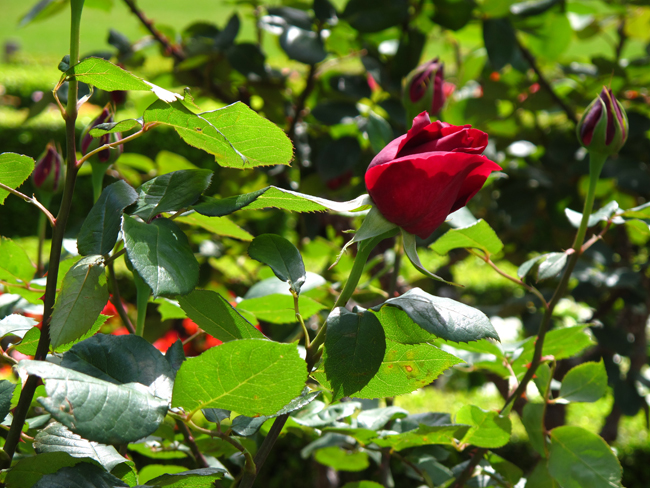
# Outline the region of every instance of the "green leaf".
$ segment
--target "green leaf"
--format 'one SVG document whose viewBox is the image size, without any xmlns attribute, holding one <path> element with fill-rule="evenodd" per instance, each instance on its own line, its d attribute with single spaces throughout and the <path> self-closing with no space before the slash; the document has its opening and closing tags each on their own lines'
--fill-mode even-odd
<svg viewBox="0 0 650 488">
<path fill-rule="evenodd" d="M 220 199 L 205 196 L 196 204 L 192 206 L 194 210 L 202 215 L 210 217 L 219 217 L 228 215 L 248 206 L 271 187 L 267 187 L 256 191 L 240 195 Z"/>
<path fill-rule="evenodd" d="M 338 471 L 351 471 L 353 472 L 365 470 L 369 465 L 368 453 L 361 451 L 349 451 L 336 446 L 331 446 L 316 450 L 314 458 L 317 462 L 323 465 L 328 466 Z"/>
<path fill-rule="evenodd" d="M 35 356 L 41 333 L 39 329 L 35 327 L 28 331 L 23 338 L 20 344 L 16 345 L 15 349 L 22 353 L 31 356 Z M 90 329 L 84 334 L 72 342 L 66 343 L 54 348 L 55 352 L 60 353 L 66 352 L 74 345 L 86 339 L 95 335 L 106 321 L 110 318 L 109 316 L 100 314 Z"/>
<path fill-rule="evenodd" d="M 324 60 L 327 55 L 321 35 L 317 32 L 311 30 L 307 30 L 294 25 L 290 25 L 285 27 L 280 37 L 280 45 L 289 58 L 305 64 L 314 65 Z"/>
<path fill-rule="evenodd" d="M 538 263 L 537 277 L 537 281 L 550 278 L 555 276 L 561 272 L 565 265 L 568 257 L 566 253 L 548 253 L 528 260 L 519 267 L 516 274 L 521 278 L 524 278 Z"/>
<path fill-rule="evenodd" d="M 541 363 L 538 367 L 533 378 L 535 385 L 536 385 L 541 396 L 547 398 L 547 391 L 549 387 L 552 380 L 551 375 L 551 371 L 549 365 L 545 363 Z"/>
<path fill-rule="evenodd" d="M 472 426 L 463 438 L 462 442 L 485 448 L 496 448 L 504 446 L 510 440 L 511 428 L 511 422 L 509 418 L 500 416 L 497 412 L 486 411 L 474 405 L 466 405 L 460 409 L 456 415 L 456 422 Z"/>
<path fill-rule="evenodd" d="M 608 379 L 603 360 L 597 363 L 593 362 L 586 362 L 571 369 L 563 378 L 559 397 L 569 401 L 578 402 L 595 402 L 606 394 Z"/>
<path fill-rule="evenodd" d="M 172 407 L 181 407 L 191 414 L 202 408 L 219 408 L 236 411 L 246 416 L 269 415 L 274 413 L 300 394 L 304 387 L 307 376 L 306 363 L 300 358 L 296 344 L 283 344 L 260 339 L 246 339 L 228 342 L 208 350 L 196 358 L 188 358 L 183 364 L 177 374 L 172 403 Z"/>
<path fill-rule="evenodd" d="M 413 288 L 401 296 L 389 299 L 383 304 L 373 308 L 376 312 L 385 306 L 392 306 L 403 310 L 412 320 L 426 331 L 444 339 L 456 342 L 463 342 L 476 341 L 487 337 L 499 340 L 499 336 L 487 317 L 479 310 L 448 298 L 437 297 L 429 294 L 418 288 Z"/>
<path fill-rule="evenodd" d="M 311 212 L 331 210 L 337 212 L 348 212 L 365 209 L 371 204 L 368 195 L 362 195 L 353 200 L 345 202 L 338 202 L 329 200 L 271 186 L 254 201 L 248 205 L 247 209 L 259 209 L 272 207 L 290 211 L 305 212 Z"/>
<path fill-rule="evenodd" d="M 68 0 L 41 0 L 35 4 L 20 20 L 19 26 L 22 27 L 34 21 L 44 20 L 54 15 L 68 6 Z"/>
<path fill-rule="evenodd" d="M 195 169 L 193 170 L 179 170 L 159 176 L 150 180 L 137 189 L 138 195 L 136 209 L 131 213 L 148 221 L 160 213 L 177 211 L 188 207 L 197 201 L 201 194 L 210 184 L 212 174 L 211 170 Z"/>
<path fill-rule="evenodd" d="M 546 457 L 547 455 L 545 448 L 546 444 L 544 430 L 544 420 L 545 404 L 527 402 L 523 409 L 522 422 L 528 435 L 530 444 L 542 457 Z"/>
<path fill-rule="evenodd" d="M 603 207 L 590 215 L 589 217 L 587 226 L 592 227 L 601 221 L 608 221 L 613 214 L 619 210 L 619 204 L 615 201 L 611 201 Z M 567 218 L 573 227 L 579 228 L 582 218 L 582 213 L 566 208 L 565 211 Z M 626 216 L 627 210 L 621 215 Z"/>
<path fill-rule="evenodd" d="M 226 469 L 222 468 L 202 468 L 200 469 L 189 470 L 178 473 L 165 474 L 147 481 L 145 486 L 173 488 L 211 488 L 217 485 L 216 481 L 222 479 Z"/>
<path fill-rule="evenodd" d="M 11 406 L 11 402 L 16 385 L 6 380 L 0 380 L 0 419 L 4 420 L 10 410 Z"/>
<path fill-rule="evenodd" d="M 0 237 L 0 279 L 7 281 L 14 280 L 19 280 L 25 283 L 29 283 L 34 276 L 36 270 L 26 252 L 18 245 L 13 241 L 4 237 Z"/>
<path fill-rule="evenodd" d="M 341 15 L 352 27 L 360 32 L 378 32 L 392 26 L 398 25 L 407 20 L 408 18 L 409 3 L 405 0 L 350 0 L 346 5 L 345 9 Z"/>
<path fill-rule="evenodd" d="M 246 241 L 250 241 L 254 238 L 251 234 L 234 223 L 228 217 L 208 217 L 194 212 L 175 219 L 178 222 L 200 227 L 216 235 L 230 237 Z"/>
<path fill-rule="evenodd" d="M 484 43 L 490 63 L 494 71 L 499 71 L 509 64 L 516 64 L 521 57 L 517 43 L 514 29 L 509 19 L 505 17 L 503 18 L 488 18 L 483 21 L 483 35 Z"/>
<path fill-rule="evenodd" d="M 244 159 L 244 167 L 248 168 L 253 167 L 275 165 L 289 165 L 293 157 L 293 147 L 290 140 L 283 130 L 270 121 L 258 114 L 244 103 L 237 102 L 217 110 L 198 114 L 215 127 L 229 142 Z"/>
<path fill-rule="evenodd" d="M 384 330 L 385 336 L 387 340 L 391 340 L 403 344 L 413 344 L 430 343 L 436 340 L 436 336 L 428 332 L 418 325 L 403 311 L 396 307 L 391 307 L 387 306 L 381 308 L 377 316 Z"/>
<path fill-rule="evenodd" d="M 41 479 L 43 475 L 52 474 L 64 467 L 70 467 L 85 461 L 64 452 L 48 452 L 36 456 L 23 458 L 16 463 L 7 474 L 5 482 L 7 488 L 30 488 Z"/>
<path fill-rule="evenodd" d="M 548 470 L 548 460 L 541 458 L 533 470 L 528 476 L 527 482 L 524 488 L 561 488 L 558 482 L 551 477 Z"/>
<path fill-rule="evenodd" d="M 3 338 L 8 335 L 13 335 L 22 338 L 39 323 L 35 319 L 18 314 L 10 314 L 0 320 L 0 338 Z"/>
<path fill-rule="evenodd" d="M 37 453 L 41 454 L 52 453 L 65 453 L 76 458 L 89 458 L 95 460 L 104 467 L 107 471 L 111 471 L 118 464 L 128 462 L 125 458 L 121 456 L 113 446 L 100 444 L 96 442 L 89 441 L 74 433 L 58 422 L 55 422 L 50 424 L 38 433 L 35 438 L 33 446 Z"/>
<path fill-rule="evenodd" d="M 400 407 L 393 406 L 387 407 L 364 410 L 357 415 L 357 421 L 359 426 L 365 428 L 376 431 L 382 428 L 390 421 L 408 416 L 408 412 Z"/>
<path fill-rule="evenodd" d="M 257 319 L 272 323 L 280 324 L 297 322 L 295 314 L 293 297 L 287 295 L 275 294 L 244 300 L 237 304 L 237 308 L 252 313 Z M 298 300 L 301 317 L 306 320 L 327 307 L 310 298 L 302 296 Z"/>
<path fill-rule="evenodd" d="M 107 134 L 127 132 L 137 127 L 142 128 L 142 121 L 134 119 L 127 119 L 117 122 L 110 122 L 96 125 L 90 130 L 88 134 L 93 137 L 97 138 Z"/>
<path fill-rule="evenodd" d="M 207 333 L 224 342 L 238 339 L 259 338 L 264 338 L 264 335 L 251 324 L 218 293 L 206 290 L 196 290 L 191 293 L 179 298 L 179 304 L 188 317 Z"/>
<path fill-rule="evenodd" d="M 153 433 L 163 421 L 168 407 L 168 402 L 152 395 L 145 386 L 136 383 L 127 385 L 117 385 L 48 362 L 24 360 L 16 367 L 19 373 L 39 376 L 44 380 L 48 397 L 37 399 L 55 419 L 86 439 L 107 444 L 118 444 L 132 442 Z"/>
<path fill-rule="evenodd" d="M 514 487 L 522 477 L 524 473 L 519 467 L 499 456 L 493 452 L 487 452 L 487 460 L 497 473 L 501 475 L 510 485 Z"/>
<path fill-rule="evenodd" d="M 142 91 L 152 91 L 161 101 L 170 102 L 183 98 L 182 96 L 168 91 L 144 80 L 101 58 L 93 57 L 89 57 L 68 69 L 64 74 L 70 78 L 74 78 L 78 81 L 86 83 L 100 89 L 107 91 L 127 90 Z"/>
<path fill-rule="evenodd" d="M 80 463 L 71 467 L 65 467 L 53 474 L 46 474 L 32 487 L 37 488 L 68 488 L 76 486 L 87 488 L 128 487 L 129 485 L 97 466 L 86 463 Z"/>
<path fill-rule="evenodd" d="M 61 290 L 57 297 L 50 323 L 50 332 L 51 344 L 54 348 L 78 339 L 90 330 L 109 299 L 104 270 L 103 258 L 99 256 L 89 256 L 80 260 L 66 273 Z"/>
<path fill-rule="evenodd" d="M 105 188 L 87 216 L 82 226 L 77 239 L 77 247 L 81 255 L 106 255 L 113 249 L 118 237 L 123 210 L 138 199 L 138 195 L 134 189 L 122 179 Z"/>
<path fill-rule="evenodd" d="M 343 308 L 339 307 L 332 311 L 327 320 L 327 332 L 323 357 L 325 373 L 333 391 L 333 401 L 346 396 L 352 396 L 361 390 L 368 384 L 378 371 L 384 358 L 386 347 L 384 332 L 380 323 L 376 316 L 370 312 L 360 313 L 352 313 Z"/>
<path fill-rule="evenodd" d="M 368 115 L 367 135 L 374 153 L 378 153 L 394 138 L 392 129 L 389 123 L 382 117 L 377 114 L 373 111 L 370 111 Z"/>
<path fill-rule="evenodd" d="M 436 425 L 432 426 L 421 424 L 417 429 L 394 435 L 388 435 L 381 438 L 377 438 L 371 441 L 381 447 L 389 447 L 397 451 L 413 447 L 436 444 L 451 445 L 455 445 L 457 440 L 462 439 L 470 428 L 470 426 L 457 424 Z"/>
<path fill-rule="evenodd" d="M 554 428 L 550 433 L 551 441 L 548 469 L 551 476 L 564 488 L 612 488 L 621 486 L 622 470 L 617 458 L 604 440 L 599 436 L 580 427 L 568 426 Z"/>
<path fill-rule="evenodd" d="M 300 290 L 306 279 L 306 275 L 305 268 L 301 254 L 293 244 L 281 236 L 273 234 L 263 234 L 256 237 L 249 246 L 248 253 L 250 257 L 260 262 L 269 266 L 273 271 L 277 278 L 288 283 L 291 290 L 299 296 Z"/>
<path fill-rule="evenodd" d="M 485 253 L 488 257 L 499 252 L 503 249 L 503 244 L 495 232 L 485 220 L 479 219 L 476 223 L 464 228 L 451 229 L 433 243 L 430 247 L 437 253 L 442 255 L 447 254 L 451 249 L 466 248 L 474 248 L 479 249 Z"/>
<path fill-rule="evenodd" d="M 150 286 L 155 297 L 162 295 L 183 295 L 192 291 L 198 282 L 199 274 L 199 266 L 185 235 L 173 221 L 162 218 L 156 219 L 150 224 L 142 223 L 124 214 L 122 227 L 127 255 L 133 266 L 145 282 Z"/>
<path fill-rule="evenodd" d="M 372 481 L 362 480 L 364 481 L 352 482 L 347 483 L 341 488 L 383 488 L 383 485 L 380 484 Z"/>
<path fill-rule="evenodd" d="M 444 282 L 456 286 L 460 286 L 450 282 L 448 282 L 442 278 L 432 273 L 422 265 L 422 264 L 417 253 L 416 236 L 407 232 L 403 229 L 401 229 L 404 250 L 412 265 L 419 271 L 426 276 L 435 280 Z"/>
<path fill-rule="evenodd" d="M 14 189 L 20 186 L 30 175 L 34 169 L 35 161 L 30 157 L 14 153 L 2 153 L 0 156 L 0 183 Z M 0 205 L 4 204 L 5 199 L 9 194 L 7 190 L 0 189 Z"/>
<path fill-rule="evenodd" d="M 145 386 L 152 395 L 170 401 L 171 399 L 174 373 L 166 357 L 146 340 L 136 335 L 115 336 L 100 334 L 75 345 L 63 355 L 61 366 L 117 385 L 124 385 L 134 383 L 138 383 Z"/>
</svg>

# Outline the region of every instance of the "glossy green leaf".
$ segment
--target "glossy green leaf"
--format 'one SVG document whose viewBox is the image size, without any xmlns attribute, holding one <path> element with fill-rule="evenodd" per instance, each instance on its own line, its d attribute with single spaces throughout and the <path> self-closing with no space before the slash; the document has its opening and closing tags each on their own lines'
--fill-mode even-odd
<svg viewBox="0 0 650 488">
<path fill-rule="evenodd" d="M 488 462 L 497 473 L 502 476 L 504 480 L 512 486 L 516 485 L 522 477 L 524 473 L 519 467 L 494 453 L 495 452 L 488 452 L 486 457 Z"/>
<path fill-rule="evenodd" d="M 547 397 L 547 392 L 550 387 L 551 377 L 551 370 L 548 364 L 542 362 L 538 367 L 533 378 L 533 380 L 538 389 L 539 392 L 542 397 Z"/>
<path fill-rule="evenodd" d="M 7 281 L 14 280 L 19 280 L 25 283 L 29 283 L 34 276 L 36 270 L 26 252 L 18 245 L 13 241 L 4 237 L 0 237 L 0 279 Z"/>
<path fill-rule="evenodd" d="M 542 457 L 528 477 L 525 488 L 561 488 L 558 482 L 550 476 L 548 469 L 548 461 Z"/>
<path fill-rule="evenodd" d="M 273 271 L 277 278 L 288 283 L 291 290 L 299 295 L 302 286 L 306 279 L 306 272 L 302 257 L 297 248 L 289 241 L 281 236 L 274 234 L 263 234 L 258 236 L 253 240 L 248 249 L 248 253 L 250 257 L 260 262 L 269 266 Z"/>
<path fill-rule="evenodd" d="M 523 409 L 522 422 L 528 435 L 530 444 L 542 457 L 546 457 L 547 455 L 545 448 L 546 444 L 544 430 L 544 418 L 545 408 L 544 404 L 528 402 Z"/>
<path fill-rule="evenodd" d="M 406 0 L 350 0 L 346 5 L 345 9 L 341 15 L 353 28 L 361 32 L 377 32 L 404 22 L 408 18 L 409 4 Z"/>
<path fill-rule="evenodd" d="M 250 241 L 254 239 L 251 234 L 234 223 L 228 217 L 208 217 L 195 212 L 175 219 L 178 222 L 194 226 L 200 227 L 216 235 L 230 237 L 246 241 Z"/>
<path fill-rule="evenodd" d="M 509 418 L 500 416 L 497 412 L 487 411 L 473 405 L 466 405 L 460 409 L 456 415 L 456 422 L 464 424 L 471 425 L 470 429 L 463 438 L 462 442 L 485 448 L 496 448 L 504 446 L 510 440 L 511 428 L 511 422 Z"/>
<path fill-rule="evenodd" d="M 260 339 L 245 339 L 225 343 L 218 347 L 211 348 L 196 358 L 188 358 L 178 371 L 174 387 L 172 407 L 182 407 L 186 412 L 193 413 L 202 408 L 219 408 L 233 410 L 247 416 L 266 415 L 273 414 L 300 394 L 304 387 L 307 376 L 306 364 L 300 357 L 295 344 L 283 344 Z"/>
<path fill-rule="evenodd" d="M 167 401 L 171 400 L 174 373 L 166 357 L 146 340 L 136 335 L 116 336 L 100 334 L 75 345 L 63 355 L 61 366 L 117 385 L 137 383 L 145 386 L 152 395 Z"/>
<path fill-rule="evenodd" d="M 144 91 L 151 91 L 159 98 L 167 102 L 171 102 L 183 98 L 182 96 L 168 91 L 144 80 L 121 68 L 101 58 L 93 57 L 89 57 L 68 69 L 65 73 L 67 77 L 74 78 L 78 81 L 86 83 L 100 89 L 107 91 L 125 90 Z"/>
<path fill-rule="evenodd" d="M 36 456 L 23 458 L 16 463 L 7 474 L 5 482 L 7 488 L 30 488 L 41 479 L 43 475 L 56 473 L 60 469 L 64 467 L 70 467 L 86 461 L 77 457 L 73 457 L 69 454 L 65 452 L 47 452 Z"/>
<path fill-rule="evenodd" d="M 228 215 L 248 206 L 264 193 L 271 187 L 267 187 L 256 191 L 240 195 L 220 199 L 212 197 L 202 197 L 200 201 L 191 207 L 198 213 L 210 217 L 220 217 Z"/>
<path fill-rule="evenodd" d="M 131 263 L 145 282 L 150 286 L 155 297 L 162 295 L 183 295 L 192 291 L 198 282 L 199 272 L 199 266 L 185 235 L 173 221 L 162 218 L 156 219 L 150 224 L 142 223 L 124 214 L 122 227 L 127 255 Z"/>
<path fill-rule="evenodd" d="M 413 266 L 424 275 L 435 280 L 454 285 L 454 283 L 449 282 L 431 272 L 422 265 L 417 251 L 416 236 L 407 232 L 403 229 L 401 229 L 403 244 L 403 248 L 406 255 Z"/>
<path fill-rule="evenodd" d="M 188 207 L 197 201 L 201 194 L 210 184 L 212 174 L 211 170 L 194 169 L 176 171 L 159 176 L 150 180 L 137 189 L 138 195 L 136 208 L 132 213 L 148 221 L 160 213 L 177 211 Z"/>
<path fill-rule="evenodd" d="M 520 56 L 514 29 L 509 19 L 505 17 L 503 18 L 497 18 L 485 19 L 483 22 L 483 35 L 484 43 L 490 63 L 495 71 L 499 71 L 507 65 L 515 63 Z"/>
<path fill-rule="evenodd" d="M 429 294 L 418 288 L 413 288 L 401 296 L 389 299 L 383 304 L 372 309 L 378 311 L 385 306 L 392 306 L 403 310 L 412 320 L 426 331 L 444 339 L 459 342 L 477 341 L 488 337 L 499 340 L 498 334 L 486 316 L 479 310 L 448 298 L 437 297 Z"/>
<path fill-rule="evenodd" d="M 39 323 L 35 319 L 18 314 L 10 314 L 0 320 L 0 338 L 3 338 L 8 335 L 16 336 L 22 338 Z"/>
<path fill-rule="evenodd" d="M 603 360 L 597 363 L 595 362 L 585 362 L 573 368 L 564 376 L 560 390 L 560 397 L 566 400 L 574 402 L 595 402 L 606 394 L 608 379 Z"/>
<path fill-rule="evenodd" d="M 102 256 L 89 256 L 80 260 L 66 273 L 61 290 L 57 296 L 50 324 L 50 334 L 51 344 L 54 348 L 78 339 L 90 330 L 109 299 Z"/>
<path fill-rule="evenodd" d="M 36 488 L 69 488 L 77 486 L 87 488 L 107 488 L 128 487 L 129 485 L 99 467 L 92 464 L 84 463 L 80 463 L 71 467 L 64 467 L 55 473 L 45 475 L 32 487 Z"/>
<path fill-rule="evenodd" d="M 366 208 L 371 202 L 366 194 L 346 202 L 338 202 L 275 187 L 269 187 L 269 189 L 261 195 L 246 208 L 251 209 L 257 209 L 274 207 L 285 210 L 301 212 L 311 212 L 331 210 L 337 212 L 349 212 Z"/>
<path fill-rule="evenodd" d="M 408 416 L 408 412 L 401 407 L 392 406 L 387 407 L 364 410 L 357 416 L 358 426 L 372 430 L 378 430 L 385 426 L 390 421 Z"/>
<path fill-rule="evenodd" d="M 521 278 L 523 278 L 532 271 L 537 264 L 537 280 L 539 281 L 553 277 L 557 275 L 561 272 L 565 265 L 568 257 L 566 253 L 548 253 L 528 260 L 519 267 L 516 274 Z"/>
<path fill-rule="evenodd" d="M 183 471 L 184 472 L 165 474 L 157 477 L 146 482 L 146 487 L 185 488 L 211 488 L 217 485 L 216 481 L 222 479 L 227 470 L 223 468 L 216 468 L 212 467 Z"/>
<path fill-rule="evenodd" d="M 252 313 L 257 319 L 272 323 L 276 323 L 280 324 L 297 322 L 295 314 L 293 297 L 287 295 L 275 294 L 244 300 L 237 304 L 237 308 Z M 310 298 L 302 296 L 298 300 L 301 317 L 305 320 L 327 307 Z"/>
<path fill-rule="evenodd" d="M 327 320 L 327 332 L 323 356 L 324 370 L 333 392 L 333 401 L 346 396 L 352 396 L 363 389 L 368 384 L 378 371 L 384 358 L 386 347 L 384 332 L 380 322 L 372 312 L 358 313 L 352 313 L 340 307 L 333 310 Z"/>
<path fill-rule="evenodd" d="M 100 124 L 95 126 L 89 131 L 89 135 L 93 137 L 100 137 L 106 134 L 127 132 L 137 127 L 139 128 L 143 127 L 141 121 L 134 119 L 127 119 L 117 122 L 113 122 Z"/>
<path fill-rule="evenodd" d="M 30 157 L 14 153 L 2 153 L 0 156 L 0 183 L 1 183 L 15 190 L 18 187 L 29 177 L 33 170 L 36 162 Z M 5 199 L 10 193 L 6 190 L 0 189 L 0 205 L 4 204 Z"/>
<path fill-rule="evenodd" d="M 328 466 L 338 471 L 362 471 L 369 466 L 368 453 L 361 451 L 350 451 L 334 446 L 319 449 L 315 452 L 314 459 L 319 463 L 323 465 Z"/>
<path fill-rule="evenodd" d="M 63 425 L 57 422 L 53 422 L 36 434 L 33 446 L 38 454 L 52 453 L 65 453 L 75 458 L 89 458 L 95 460 L 100 464 L 108 471 L 110 471 L 119 464 L 128 461 L 122 456 L 121 456 L 113 446 L 101 444 L 87 440 L 72 432 Z"/>
<path fill-rule="evenodd" d="M 550 434 L 551 440 L 548 469 L 550 475 L 564 488 L 612 488 L 621 486 L 622 469 L 616 456 L 604 440 L 599 436 L 580 427 L 568 426 L 562 426 L 552 430 Z"/>
<path fill-rule="evenodd" d="M 179 298 L 179 304 L 188 317 L 207 333 L 224 342 L 238 339 L 257 338 L 264 338 L 263 334 L 254 327 L 234 308 L 222 296 L 215 292 L 206 290 L 196 290 L 191 293 Z"/>
<path fill-rule="evenodd" d="M 40 336 L 40 329 L 34 327 L 27 332 L 19 344 L 15 346 L 15 349 L 24 354 L 31 356 L 35 356 Z M 54 348 L 55 352 L 60 353 L 66 352 L 74 345 L 96 334 L 105 322 L 110 318 L 109 316 L 100 314 L 87 332 L 73 341 L 58 346 Z"/>
<path fill-rule="evenodd" d="M 601 221 L 608 221 L 612 215 L 619 210 L 619 206 L 616 201 L 612 201 L 607 204 L 595 212 L 592 213 L 589 217 L 587 226 L 592 227 Z M 567 218 L 573 227 L 579 228 L 582 218 L 582 213 L 566 208 L 565 211 Z M 624 211 L 622 215 L 627 216 L 628 211 Z"/>
<path fill-rule="evenodd" d="M 430 247 L 440 255 L 447 254 L 450 250 L 460 248 L 474 248 L 479 249 L 489 256 L 497 253 L 503 249 L 503 244 L 489 224 L 480 218 L 477 222 L 467 227 L 452 229 L 447 232 L 433 243 Z"/>
<path fill-rule="evenodd" d="M 34 21 L 44 20 L 54 15 L 68 6 L 68 0 L 41 0 L 32 6 L 32 7 L 20 20 L 19 26 L 21 27 L 25 26 Z"/>
<path fill-rule="evenodd" d="M 313 65 L 319 63 L 325 59 L 327 55 L 322 38 L 319 32 L 305 29 L 292 25 L 287 25 L 280 36 L 280 45 L 289 58 L 305 64 Z"/>
<path fill-rule="evenodd" d="M 453 445 L 459 440 L 463 438 L 470 428 L 470 426 L 457 424 L 437 425 L 432 426 L 421 424 L 417 429 L 394 435 L 387 435 L 381 438 L 373 439 L 373 443 L 377 444 L 380 447 L 389 447 L 397 451 L 413 447 L 436 444 Z"/>
<path fill-rule="evenodd" d="M 36 375 L 42 378 L 45 384 L 48 397 L 38 399 L 45 409 L 58 421 L 86 439 L 109 444 L 116 444 L 135 441 L 154 432 L 162 422 L 167 412 L 168 402 L 152 395 L 145 386 L 135 383 L 127 385 L 118 385 L 47 362 L 24 360 L 16 367 L 20 374 Z"/>
<path fill-rule="evenodd" d="M 138 195 L 134 189 L 122 179 L 105 188 L 87 216 L 82 226 L 77 239 L 77 246 L 80 254 L 85 256 L 94 254 L 99 255 L 106 255 L 113 249 L 118 237 L 123 210 L 138 199 Z"/>
<path fill-rule="evenodd" d="M 369 141 L 374 152 L 378 153 L 394 138 L 392 129 L 389 123 L 384 118 L 372 111 L 369 111 L 368 118 L 367 132 Z"/>
<path fill-rule="evenodd" d="M 11 402 L 16 385 L 7 380 L 0 380 L 0 419 L 4 420 L 10 410 L 11 406 Z"/>
<path fill-rule="evenodd" d="M 435 11 L 432 20 L 443 27 L 453 30 L 458 30 L 462 28 L 471 20 L 473 10 L 476 5 L 472 0 L 434 0 Z"/>
</svg>

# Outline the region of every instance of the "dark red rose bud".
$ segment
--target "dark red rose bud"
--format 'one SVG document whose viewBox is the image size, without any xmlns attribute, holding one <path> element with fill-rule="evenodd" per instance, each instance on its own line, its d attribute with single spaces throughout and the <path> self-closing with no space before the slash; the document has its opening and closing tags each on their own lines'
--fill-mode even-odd
<svg viewBox="0 0 650 488">
<path fill-rule="evenodd" d="M 433 115 L 437 115 L 443 107 L 446 99 L 444 87 L 444 63 L 440 62 L 438 58 L 433 59 L 433 60 L 418 67 L 414 70 L 405 78 L 403 92 L 404 94 L 403 99 L 409 120 L 422 111 L 426 111 Z"/>
<path fill-rule="evenodd" d="M 97 118 L 86 127 L 81 137 L 81 154 L 85 155 L 104 145 L 122 140 L 121 133 L 105 134 L 99 137 L 94 137 L 90 135 L 90 131 L 94 128 L 102 124 L 110 123 L 114 122 L 112 106 L 109 102 L 104 108 Z M 114 148 L 102 150 L 91 158 L 96 162 L 106 164 L 110 164 L 116 161 L 123 151 L 123 147 L 120 145 Z"/>
<path fill-rule="evenodd" d="M 422 238 L 426 238 L 445 221 L 448 215 L 464 206 L 482 187 L 491 172 L 501 170 L 500 166 L 481 155 L 488 143 L 488 134 L 468 126 L 455 126 L 439 121 L 431 122 L 428 114 L 424 111 L 414 119 L 412 128 L 404 135 L 392 141 L 370 163 L 365 175 L 365 182 L 369 193 L 378 209 L 387 220 Z"/>
<path fill-rule="evenodd" d="M 604 155 L 610 155 L 618 153 L 626 141 L 628 134 L 628 120 L 625 111 L 620 103 L 613 95 L 611 89 L 603 87 L 601 93 L 588 107 L 578 125 L 577 130 L 578 139 L 582 145 L 590 151 L 597 152 Z"/>
<path fill-rule="evenodd" d="M 63 159 L 53 142 L 49 142 L 43 154 L 39 158 L 32 174 L 33 183 L 40 191 L 54 194 L 59 192 L 62 189 L 65 176 L 65 167 L 63 163 Z"/>
</svg>

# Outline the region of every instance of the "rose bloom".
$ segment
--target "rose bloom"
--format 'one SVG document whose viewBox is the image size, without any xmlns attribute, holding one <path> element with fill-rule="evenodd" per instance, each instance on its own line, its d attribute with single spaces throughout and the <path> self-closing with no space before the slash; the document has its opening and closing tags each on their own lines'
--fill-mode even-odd
<svg viewBox="0 0 650 488">
<path fill-rule="evenodd" d="M 428 114 L 424 111 L 414 119 L 412 128 L 404 135 L 392 141 L 372 160 L 365 174 L 365 182 L 369 193 L 378 209 L 386 219 L 410 233 L 426 239 L 444 222 L 449 214 L 463 207 L 482 187 L 490 173 L 502 168 L 481 154 L 487 146 L 488 138 L 487 134 L 468 125 L 455 126 L 439 121 L 431 122 Z"/>
</svg>

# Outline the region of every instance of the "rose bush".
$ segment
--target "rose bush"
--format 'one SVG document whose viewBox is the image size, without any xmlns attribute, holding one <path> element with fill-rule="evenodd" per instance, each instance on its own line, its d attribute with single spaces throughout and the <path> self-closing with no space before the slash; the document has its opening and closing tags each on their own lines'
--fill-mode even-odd
<svg viewBox="0 0 650 488">
<path fill-rule="evenodd" d="M 372 160 L 365 174 L 365 181 L 368 192 L 379 210 L 387 220 L 422 238 L 426 238 L 445 221 L 448 215 L 464 206 L 482 187 L 490 173 L 502 168 L 481 154 L 487 146 L 488 134 L 468 126 L 455 126 L 439 121 L 431 122 L 428 114 L 424 111 L 414 119 L 412 128 L 404 135 L 392 141 Z"/>
</svg>

